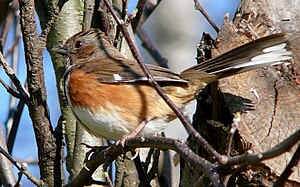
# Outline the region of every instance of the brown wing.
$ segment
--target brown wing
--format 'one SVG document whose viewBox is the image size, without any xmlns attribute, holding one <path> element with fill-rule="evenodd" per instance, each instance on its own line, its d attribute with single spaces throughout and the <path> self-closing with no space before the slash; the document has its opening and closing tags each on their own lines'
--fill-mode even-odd
<svg viewBox="0 0 300 187">
<path fill-rule="evenodd" d="M 137 63 L 126 59 L 123 57 L 118 57 L 116 58 L 107 58 L 103 60 L 96 59 L 85 62 L 90 64 L 90 66 L 79 66 L 78 68 L 90 73 L 96 74 L 100 82 L 105 83 L 125 83 L 141 81 L 149 81 Z M 168 69 L 157 66 L 151 65 L 146 65 L 157 82 L 171 82 L 186 83 L 186 81 L 180 78 L 178 74 Z"/>
</svg>

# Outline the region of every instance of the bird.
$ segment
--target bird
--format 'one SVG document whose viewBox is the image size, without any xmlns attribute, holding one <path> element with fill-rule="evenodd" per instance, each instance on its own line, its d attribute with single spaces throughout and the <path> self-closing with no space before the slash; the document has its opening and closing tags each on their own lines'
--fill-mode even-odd
<svg viewBox="0 0 300 187">
<path fill-rule="evenodd" d="M 67 40 L 63 45 L 59 45 L 53 48 L 52 51 L 62 55 L 67 68 L 64 78 L 64 88 L 68 103 L 77 121 L 91 134 L 97 137 L 116 141 L 129 134 L 139 127 L 139 125 L 145 123 L 144 127 L 136 134 L 139 136 L 153 136 L 168 127 L 169 123 L 177 117 L 174 113 L 151 85 L 140 67 L 135 61 L 127 59 L 122 55 L 120 51 L 111 44 L 109 39 L 103 32 L 98 29 L 90 29 L 78 33 Z M 179 109 L 183 110 L 188 103 L 196 98 L 206 85 L 210 83 L 226 77 L 274 64 L 278 64 L 290 59 L 292 55 L 286 34 L 282 33 L 276 33 L 250 42 L 227 52 L 221 55 L 189 68 L 179 73 L 166 68 L 148 64 L 146 66 L 164 92 Z"/>
</svg>

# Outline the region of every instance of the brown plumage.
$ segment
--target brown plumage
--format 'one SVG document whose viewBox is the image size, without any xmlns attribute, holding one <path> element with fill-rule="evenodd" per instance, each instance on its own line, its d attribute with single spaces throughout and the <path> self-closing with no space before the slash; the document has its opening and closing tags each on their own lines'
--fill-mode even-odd
<svg viewBox="0 0 300 187">
<path fill-rule="evenodd" d="M 90 133 L 96 136 L 113 140 L 117 140 L 134 130 L 141 123 L 146 120 L 148 123 L 140 133 L 142 135 L 152 135 L 164 129 L 168 122 L 176 118 L 174 114 L 150 85 L 142 70 L 137 63 L 126 59 L 121 53 L 110 44 L 106 36 L 100 31 L 96 29 L 92 29 L 87 31 L 78 33 L 72 37 L 63 45 L 52 50 L 63 55 L 66 57 L 66 63 L 70 66 L 65 75 L 65 80 L 64 85 L 69 104 L 75 116 Z M 167 95 L 179 108 L 183 108 L 190 101 L 209 83 L 225 77 L 285 60 L 290 59 L 290 52 L 287 51 L 287 40 L 284 34 L 275 34 L 270 36 L 260 39 L 228 52 L 218 57 L 198 65 L 192 67 L 178 74 L 168 69 L 151 65 L 146 65 L 151 73 Z"/>
</svg>

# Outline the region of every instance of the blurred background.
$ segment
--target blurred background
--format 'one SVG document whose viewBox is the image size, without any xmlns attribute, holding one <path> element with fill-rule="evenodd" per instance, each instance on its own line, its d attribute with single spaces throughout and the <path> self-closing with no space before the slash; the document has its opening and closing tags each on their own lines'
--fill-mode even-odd
<svg viewBox="0 0 300 187">
<path fill-rule="evenodd" d="M 201 14 L 194 7 L 194 2 L 191 0 L 163 0 L 142 27 L 147 31 L 154 44 L 164 57 L 168 59 L 169 67 L 175 71 L 179 72 L 192 65 L 196 64 L 196 47 L 201 37 L 203 32 L 207 32 L 216 38 L 216 33 Z M 32 125 L 29 116 L 27 108 L 25 106 L 22 116 L 13 152 L 13 156 L 21 162 L 25 162 L 29 160 L 37 160 L 37 149 Z M 44 50 L 44 59 L 45 77 L 50 115 L 52 124 L 55 128 L 60 114 L 60 108 L 57 95 L 55 78 L 52 63 L 48 51 Z M 240 2 L 239 0 L 202 0 L 200 2 L 211 18 L 219 27 L 222 27 L 223 19 L 225 13 L 229 13 L 231 19 Z M 7 122 L 10 99 L 9 95 L 4 88 L 0 85 L 0 123 L 4 130 Z M 24 53 L 22 40 L 20 40 L 19 47 L 19 60 L 17 76 L 23 84 L 25 82 L 26 70 L 24 59 Z M 176 119 L 173 126 L 166 131 L 167 136 L 186 139 L 187 135 L 182 125 Z M 0 0 L 0 21 L 1 27 L 6 15 L 8 0 Z M 140 42 L 136 36 L 140 51 L 146 63 L 156 63 L 141 46 Z M 34 165 L 29 165 L 28 170 L 34 175 L 38 177 L 39 175 L 38 167 Z M 133 11 L 138 1 L 139 0 L 129 0 L 129 13 Z M 13 43 L 13 33 L 9 33 L 7 41 L 6 47 L 10 47 Z M 10 84 L 9 79 L 1 68 L 0 77 L 8 84 Z M 195 108 L 192 103 L 187 110 L 191 117 Z M 23 186 L 32 186 L 32 184 L 23 176 Z M 4 47 L 4 55 L 8 49 Z"/>
</svg>

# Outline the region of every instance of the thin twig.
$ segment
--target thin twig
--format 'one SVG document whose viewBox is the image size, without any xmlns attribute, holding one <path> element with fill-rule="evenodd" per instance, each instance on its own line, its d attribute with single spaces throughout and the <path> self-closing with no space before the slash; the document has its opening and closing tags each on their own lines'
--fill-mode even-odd
<svg viewBox="0 0 300 187">
<path fill-rule="evenodd" d="M 222 164 L 226 164 L 227 160 L 227 156 L 223 156 L 221 155 L 210 145 L 208 143 L 192 126 L 189 120 L 184 115 L 173 103 L 167 96 L 156 81 L 154 79 L 150 72 L 145 65 L 140 55 L 132 42 L 132 41 L 128 32 L 126 26 L 123 21 L 118 18 L 108 0 L 104 0 L 104 2 L 114 18 L 121 29 L 126 40 L 133 55 L 137 61 L 145 75 L 148 78 L 149 82 L 157 92 L 160 96 L 173 111 L 180 120 L 186 129 L 188 133 L 196 139 L 199 144 L 203 146 L 205 150 L 216 158 L 218 162 Z"/>
<path fill-rule="evenodd" d="M 158 149 L 154 149 L 153 158 L 152 166 L 147 174 L 147 177 L 151 180 L 155 178 L 157 174 L 159 161 L 160 154 L 160 150 Z"/>
<path fill-rule="evenodd" d="M 26 163 L 27 165 L 38 166 L 38 162 L 39 162 L 37 158 L 30 157 L 28 158 L 24 158 L 26 159 L 20 158 L 16 158 L 16 161 L 20 163 Z"/>
<path fill-rule="evenodd" d="M 247 152 L 247 153 L 243 155 L 239 155 L 234 157 L 228 158 L 228 161 L 227 166 L 230 166 L 244 164 L 248 163 L 251 164 L 255 164 L 265 160 L 273 158 L 280 155 L 289 150 L 298 142 L 300 141 L 300 130 L 299 128 L 296 132 L 291 135 L 286 139 L 279 144 L 268 150 L 262 153 L 255 153 Z"/>
<path fill-rule="evenodd" d="M 15 111 L 14 111 L 11 128 L 8 135 L 7 140 L 7 145 L 8 151 L 10 154 L 12 153 L 15 140 L 16 136 L 19 126 L 21 117 L 24 107 L 25 103 L 24 100 L 20 100 L 17 106 Z"/>
<path fill-rule="evenodd" d="M 6 41 L 9 31 L 9 29 L 13 21 L 13 18 L 15 14 L 15 12 L 18 8 L 19 2 L 18 0 L 13 0 L 9 5 L 7 14 L 3 24 L 2 23 L 2 28 L 0 36 L 0 52 L 4 52 L 3 51 Z"/>
<path fill-rule="evenodd" d="M 20 172 L 18 174 L 18 179 L 14 187 L 18 187 L 21 186 L 21 182 L 23 174 L 24 173 Z"/>
<path fill-rule="evenodd" d="M 12 165 L 10 161 L 5 158 L 5 157 L 0 154 L 0 175 L 1 177 L 0 186 L 11 186 L 15 184 L 16 182 L 14 174 Z M 5 140 L 5 136 L 3 130 L 2 131 L 2 126 L 0 123 L 0 147 L 4 149 L 6 152 L 7 146 Z"/>
<path fill-rule="evenodd" d="M 152 43 L 145 30 L 141 28 L 142 29 L 137 30 L 137 34 L 140 39 L 141 39 L 142 45 L 149 53 L 161 67 L 169 68 L 168 67 L 168 60 L 162 56 L 158 50 L 155 47 Z"/>
<path fill-rule="evenodd" d="M 133 31 L 136 32 L 134 31 L 139 30 L 139 25 L 141 24 L 139 24 L 144 11 L 145 4 L 147 3 L 147 0 L 139 0 L 139 1 L 136 8 L 137 10 L 136 16 L 134 18 L 131 23 Z"/>
<path fill-rule="evenodd" d="M 241 122 L 240 113 L 239 113 L 235 114 L 235 115 L 233 119 L 233 123 L 232 121 L 230 132 L 230 136 L 228 145 L 227 156 L 230 157 L 231 150 L 233 138 L 236 131 L 237 130 L 240 123 Z"/>
<path fill-rule="evenodd" d="M 7 131 L 6 130 L 7 136 L 7 148 L 9 153 L 11 154 L 19 124 L 21 116 L 25 103 L 23 99 L 19 100 L 19 103 L 16 108 L 16 98 L 10 96 L 9 107 L 8 115 L 5 123 Z M 13 47 L 11 51 L 12 52 L 11 57 L 11 64 L 12 68 L 16 75 L 18 73 L 19 63 L 19 59 L 20 53 L 19 55 L 20 50 L 18 45 L 21 35 L 21 31 L 19 21 L 20 23 L 20 17 L 17 13 L 17 15 L 15 15 L 14 34 L 15 41 Z M 10 87 L 14 87 L 13 83 L 14 82 L 10 81 Z M 25 88 L 27 90 L 26 85 Z"/>
<path fill-rule="evenodd" d="M 139 153 L 138 156 L 134 159 L 135 167 L 136 167 L 140 182 L 140 185 L 146 187 L 151 187 L 150 182 L 150 181 L 147 177 L 146 173 L 144 172 L 147 172 L 144 168 L 141 161 Z M 134 155 L 134 152 L 132 152 L 132 155 Z"/>
<path fill-rule="evenodd" d="M 129 25 L 131 23 L 132 26 L 132 22 L 135 17 L 136 17 L 137 13 L 137 9 L 134 9 L 136 10 L 132 10 L 134 11 L 129 14 L 128 15 L 127 19 L 126 20 L 126 24 Z"/>
<path fill-rule="evenodd" d="M 22 173 L 33 183 L 38 186 L 42 186 L 43 185 L 43 181 L 39 180 L 32 175 L 26 168 L 23 164 L 20 164 L 9 154 L 0 146 L 0 153 L 4 155 L 18 170 Z"/>
<path fill-rule="evenodd" d="M 11 88 L 0 78 L 0 82 L 7 91 L 7 92 L 13 96 L 14 97 L 20 99 L 22 99 L 22 95 Z"/>
<path fill-rule="evenodd" d="M 85 0 L 84 3 L 84 15 L 83 19 L 84 17 L 83 24 L 83 30 L 88 29 L 91 27 L 93 14 L 94 10 L 94 8 L 95 0 Z"/>
<path fill-rule="evenodd" d="M 133 30 L 135 32 L 137 32 L 148 18 L 152 13 L 158 6 L 161 1 L 162 0 L 149 0 L 144 4 L 143 4 L 142 0 L 141 1 L 137 6 L 138 13 L 141 13 L 141 16 L 139 17 L 134 18 L 136 21 L 137 22 L 132 24 Z M 137 24 L 136 26 L 134 25 Z M 133 22 L 135 22 L 134 20 Z M 142 7 L 143 6 L 145 7 Z"/>
<path fill-rule="evenodd" d="M 25 101 L 25 102 L 28 106 L 30 103 L 29 94 L 28 94 L 23 86 L 19 80 L 16 76 L 14 72 L 7 62 L 6 61 L 3 56 L 1 52 L 0 53 L 0 62 L 3 67 L 3 69 L 4 69 L 6 73 L 12 81 L 21 95 L 22 95 L 22 97 Z"/>
<path fill-rule="evenodd" d="M 208 15 L 204 9 L 198 1 L 199 0 L 194 0 L 195 8 L 201 12 L 202 14 L 207 20 L 215 30 L 217 33 L 218 33 L 220 29 L 218 27 L 212 20 Z"/>
<path fill-rule="evenodd" d="M 114 47 L 116 47 L 116 49 L 120 40 L 121 42 L 121 34 L 120 27 L 117 27 L 116 30 L 115 38 L 113 42 Z M 123 21 L 125 21 L 127 14 L 127 1 L 122 1 L 123 3 L 122 5 L 121 18 L 119 18 Z"/>
<path fill-rule="evenodd" d="M 54 3 L 55 1 L 46 1 L 47 5 L 46 10 L 40 12 L 47 12 L 47 16 L 46 19 L 42 19 L 47 21 L 48 22 L 44 25 L 45 24 L 41 24 L 43 30 L 39 37 L 38 36 L 39 47 L 44 48 L 46 47 L 47 43 L 47 38 L 50 31 L 53 25 L 56 21 L 61 8 L 64 4 L 67 1 L 57 1 L 59 3 Z M 38 0 L 37 2 L 39 2 Z"/>
<path fill-rule="evenodd" d="M 156 149 L 150 148 L 148 152 L 147 156 L 143 164 L 143 166 L 145 169 L 145 171 L 148 171 L 148 169 L 151 163 L 151 159 L 153 154 L 154 154 L 155 150 Z"/>
<path fill-rule="evenodd" d="M 7 58 L 14 50 L 16 46 L 18 46 L 20 39 L 20 35 L 16 37 L 12 46 L 9 48 L 4 56 L 4 58 Z"/>
<path fill-rule="evenodd" d="M 300 144 L 299 142 L 298 147 L 295 152 L 292 158 L 289 163 L 286 167 L 284 171 L 282 173 L 278 178 L 276 182 L 275 182 L 273 187 L 277 187 L 284 186 L 285 181 L 287 181 L 289 177 L 294 171 L 293 172 L 293 167 L 298 166 L 300 158 Z"/>
</svg>

